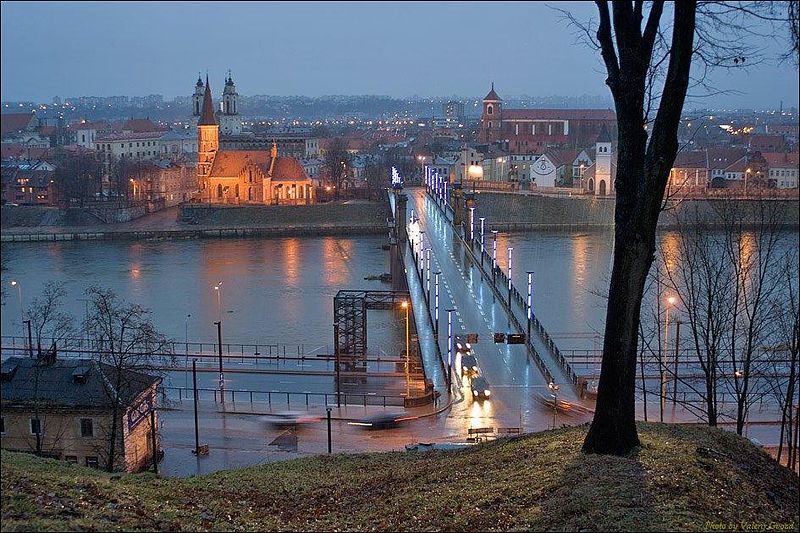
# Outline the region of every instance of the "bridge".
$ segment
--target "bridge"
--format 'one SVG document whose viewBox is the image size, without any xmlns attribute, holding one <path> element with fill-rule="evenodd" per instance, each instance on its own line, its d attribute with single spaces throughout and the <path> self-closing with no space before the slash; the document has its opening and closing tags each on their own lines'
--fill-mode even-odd
<svg viewBox="0 0 800 533">
<path fill-rule="evenodd" d="M 427 375 L 438 391 L 448 391 L 453 403 L 447 425 L 461 428 L 485 426 L 543 429 L 552 425 L 552 412 L 542 400 L 551 400 L 555 388 L 559 403 L 563 400 L 585 408 L 593 406 L 580 398 L 579 379 L 541 322 L 531 312 L 531 320 L 527 318 L 527 300 L 512 282 L 509 286 L 507 274 L 500 268 L 492 268 L 492 257 L 481 244 L 476 231 L 471 238 L 457 210 L 459 203 L 432 186 L 405 190 L 394 190 L 390 195 L 398 251 L 395 255 L 401 261 L 416 317 L 420 348 Z M 482 373 L 489 384 L 491 396 L 489 401 L 474 401 L 467 380 L 462 381 L 456 369 L 459 359 L 455 347 L 456 337 L 470 335 L 478 341 L 472 344 Z M 524 335 L 524 341 L 518 344 L 495 343 L 495 333 Z M 584 408 L 583 414 L 588 422 L 590 413 Z"/>
</svg>

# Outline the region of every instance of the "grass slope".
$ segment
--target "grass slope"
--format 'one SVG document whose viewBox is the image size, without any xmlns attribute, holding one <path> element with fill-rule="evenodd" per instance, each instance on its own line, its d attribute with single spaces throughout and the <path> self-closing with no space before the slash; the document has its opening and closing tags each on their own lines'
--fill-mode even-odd
<svg viewBox="0 0 800 533">
<path fill-rule="evenodd" d="M 745 440 L 733 434 L 704 427 L 640 424 L 641 448 L 628 458 L 582 455 L 579 450 L 587 427 L 564 429 L 495 442 L 463 451 L 320 456 L 185 479 L 157 479 L 151 474 L 113 475 L 28 455 L 2 452 L 2 530 L 359 530 L 573 530 L 705 530 L 721 524 L 726 528 L 762 524 L 798 530 L 798 477 Z"/>
</svg>

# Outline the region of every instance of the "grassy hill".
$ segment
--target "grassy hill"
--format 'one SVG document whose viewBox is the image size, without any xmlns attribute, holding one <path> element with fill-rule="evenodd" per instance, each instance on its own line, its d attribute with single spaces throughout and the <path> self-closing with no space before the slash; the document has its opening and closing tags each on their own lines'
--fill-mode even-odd
<svg viewBox="0 0 800 533">
<path fill-rule="evenodd" d="M 2 530 L 336 530 L 578 530 L 706 530 L 720 524 L 727 528 L 764 524 L 798 530 L 798 477 L 744 439 L 730 433 L 702 427 L 639 424 L 642 447 L 628 458 L 581 455 L 579 450 L 587 427 L 570 428 L 503 440 L 462 451 L 321 456 L 183 479 L 158 479 L 151 474 L 113 475 L 28 455 L 2 452 Z"/>
</svg>

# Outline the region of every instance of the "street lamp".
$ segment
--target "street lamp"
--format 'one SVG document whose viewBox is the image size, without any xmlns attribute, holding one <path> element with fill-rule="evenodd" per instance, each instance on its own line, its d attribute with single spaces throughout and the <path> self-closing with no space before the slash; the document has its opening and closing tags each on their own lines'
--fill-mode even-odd
<svg viewBox="0 0 800 533">
<path fill-rule="evenodd" d="M 480 223 L 480 237 L 481 253 L 481 257 L 483 257 L 484 249 L 484 241 L 485 231 L 484 233 L 485 225 L 485 218 L 487 217 L 479 217 Z"/>
<path fill-rule="evenodd" d="M 406 398 L 410 397 L 410 389 L 409 366 L 409 348 L 410 344 L 409 327 L 409 301 L 403 301 L 401 305 L 405 310 L 406 352 L 405 364 L 406 384 Z"/>
<path fill-rule="evenodd" d="M 470 242 L 471 248 L 474 241 L 474 213 L 475 207 L 470 207 Z"/>
<path fill-rule="evenodd" d="M 431 272 L 430 271 L 430 256 L 431 248 L 429 247 L 425 249 L 426 261 L 426 291 L 427 301 L 430 305 L 431 288 L 430 277 Z"/>
<path fill-rule="evenodd" d="M 447 376 L 448 382 L 448 389 L 449 391 L 451 386 L 452 380 L 452 349 L 453 345 L 452 340 L 452 313 L 456 309 L 447 309 L 448 317 L 448 372 Z"/>
<path fill-rule="evenodd" d="M 509 293 L 508 301 L 509 307 L 511 304 L 512 279 L 512 255 L 513 247 L 508 247 L 508 295 Z"/>
<path fill-rule="evenodd" d="M 493 249 L 492 272 L 492 278 L 494 283 L 495 276 L 495 272 L 497 264 L 497 238 L 498 230 L 490 230 L 493 235 Z"/>
<path fill-rule="evenodd" d="M 665 359 L 668 346 L 669 322 L 669 314 L 671 306 L 676 302 L 676 298 L 672 296 L 667 298 L 667 302 L 665 319 L 664 348 L 662 352 L 660 364 L 660 382 L 661 387 L 660 396 L 660 421 L 663 422 L 666 394 L 666 368 Z"/>
<path fill-rule="evenodd" d="M 551 382 L 547 385 L 552 394 L 554 403 L 553 414 L 553 429 L 556 429 L 557 405 L 557 397 L 560 386 L 552 382 Z"/>
<path fill-rule="evenodd" d="M 218 307 L 218 318 L 220 322 L 221 320 L 221 298 L 222 286 L 223 282 L 219 281 L 217 285 L 214 285 L 214 290 L 217 291 Z"/>
<path fill-rule="evenodd" d="M 530 333 L 532 317 L 532 281 L 533 271 L 527 271 L 527 277 L 528 275 L 527 284 L 527 334 L 529 340 L 530 338 Z"/>
<path fill-rule="evenodd" d="M 187 314 L 185 321 L 185 388 L 188 392 L 188 323 L 190 317 L 191 319 L 191 314 Z"/>
<path fill-rule="evenodd" d="M 12 287 L 16 287 L 18 296 L 18 300 L 20 313 L 21 327 L 23 327 L 23 331 L 22 336 L 25 337 L 24 328 L 23 300 L 22 297 L 21 284 L 15 280 L 11 280 L 10 283 Z"/>
<path fill-rule="evenodd" d="M 439 275 L 442 273 L 438 270 L 435 274 L 435 334 L 438 338 L 439 307 Z"/>
</svg>

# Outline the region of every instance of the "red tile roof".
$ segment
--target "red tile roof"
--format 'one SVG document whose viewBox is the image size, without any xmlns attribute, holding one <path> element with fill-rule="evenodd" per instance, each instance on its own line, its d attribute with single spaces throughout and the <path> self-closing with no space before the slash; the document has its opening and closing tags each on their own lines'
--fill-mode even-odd
<svg viewBox="0 0 800 533">
<path fill-rule="evenodd" d="M 21 144 L 2 143 L 4 144 L 0 144 L 0 156 L 4 159 L 29 159 L 41 159 L 47 155 L 49 151 L 49 148 L 37 148 L 31 147 L 30 150 L 29 148 Z"/>
<path fill-rule="evenodd" d="M 238 176 L 242 169 L 249 164 L 256 164 L 265 175 L 268 174 L 272 160 L 269 152 L 262 150 L 225 150 L 216 152 L 210 173 L 212 177 L 223 177 Z M 296 159 L 289 157 L 277 157 L 273 169 L 273 181 L 300 181 L 309 179 L 302 166 Z"/>
<path fill-rule="evenodd" d="M 775 152 L 764 152 L 762 155 L 770 168 L 784 168 L 797 169 L 800 165 L 800 158 L 798 152 L 789 153 Z"/>
<path fill-rule="evenodd" d="M 616 116 L 615 112 L 609 109 L 518 109 L 502 110 L 502 119 L 535 120 L 595 120 L 616 121 Z"/>
<path fill-rule="evenodd" d="M 746 154 L 746 150 L 743 148 L 736 148 L 723 147 L 719 148 L 709 148 L 707 151 L 709 169 L 724 169 L 731 164 L 741 158 Z"/>
<path fill-rule="evenodd" d="M 31 112 L 29 113 L 9 113 L 0 115 L 0 131 L 2 135 L 12 133 L 26 129 L 35 118 L 35 114 Z"/>
<path fill-rule="evenodd" d="M 708 166 L 707 154 L 705 150 L 698 150 L 696 151 L 679 151 L 676 156 L 675 162 L 672 164 L 673 168 L 701 168 L 706 169 Z"/>
</svg>

